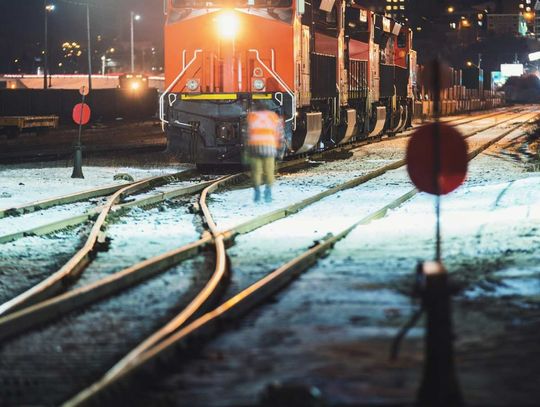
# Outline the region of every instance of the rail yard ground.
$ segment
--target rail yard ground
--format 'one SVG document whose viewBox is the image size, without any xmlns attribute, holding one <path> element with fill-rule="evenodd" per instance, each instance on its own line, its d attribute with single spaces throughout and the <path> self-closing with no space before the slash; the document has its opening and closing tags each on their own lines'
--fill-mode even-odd
<svg viewBox="0 0 540 407">
<path fill-rule="evenodd" d="M 135 405 L 239 406 L 258 405 L 271 386 L 284 388 L 284 397 L 317 398 L 313 405 L 407 405 L 413 403 L 422 373 L 424 321 L 420 321 L 405 339 L 397 361 L 389 361 L 390 345 L 397 332 L 419 305 L 411 296 L 416 262 L 433 257 L 434 214 L 432 197 L 420 193 L 383 218 L 358 228 L 336 245 L 330 253 L 280 293 L 205 346 L 187 362 L 174 362 L 148 379 L 144 386 L 128 389 Z M 471 406 L 537 406 L 540 395 L 538 381 L 540 353 L 540 172 L 538 150 L 539 122 L 534 122 L 505 136 L 469 163 L 469 174 L 464 186 L 443 199 L 443 259 L 457 289 L 453 302 L 457 372 L 465 399 Z M 210 259 L 205 253 L 117 296 L 0 343 L 0 405 L 58 405 L 100 378 L 117 361 L 177 313 L 203 282 Z M 413 188 L 404 167 L 329 197 L 293 215 L 236 238 L 229 252 L 232 279 L 222 299 L 228 298 L 297 255 L 331 232 L 335 234 Z M 301 168 L 279 174 L 272 205 L 252 204 L 252 192 L 247 185 L 213 193 L 208 204 L 219 229 L 225 229 L 325 190 L 403 158 L 408 139 L 398 138 L 359 147 L 351 152 L 323 160 L 313 160 Z M 0 209 L 101 186 L 128 183 L 113 176 L 126 173 L 136 179 L 193 169 L 188 165 L 176 164 L 166 155 L 133 151 L 119 157 L 92 158 L 84 169 L 86 180 L 72 180 L 68 160 L 0 166 Z M 110 239 L 108 251 L 100 252 L 75 287 L 108 275 L 133 263 L 197 239 L 203 227 L 193 212 L 193 198 L 178 198 L 148 207 L 132 209 L 110 221 L 106 230 Z M 0 245 L 0 303 L 7 301 L 61 266 L 83 243 L 89 226 L 81 225 L 42 236 L 30 236 Z M 27 223 L 43 222 L 80 213 L 103 203 L 104 197 L 0 220 L 0 236 L 23 230 Z M 534 117 L 534 108 L 523 111 L 529 114 L 467 139 L 472 150 L 507 128 Z M 464 134 L 494 123 L 494 117 L 458 126 Z"/>
</svg>

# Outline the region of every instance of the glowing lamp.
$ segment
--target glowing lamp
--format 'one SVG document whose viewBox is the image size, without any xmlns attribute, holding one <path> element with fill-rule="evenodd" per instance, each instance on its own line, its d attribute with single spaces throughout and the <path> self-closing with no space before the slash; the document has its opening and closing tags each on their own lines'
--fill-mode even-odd
<svg viewBox="0 0 540 407">
<path fill-rule="evenodd" d="M 133 91 L 136 91 L 140 89 L 141 84 L 137 81 L 133 81 L 130 86 Z"/>
<path fill-rule="evenodd" d="M 239 25 L 238 17 L 235 13 L 231 12 L 224 12 L 218 16 L 216 20 L 217 24 L 218 33 L 221 38 L 226 39 L 234 39 L 238 31 Z"/>
</svg>

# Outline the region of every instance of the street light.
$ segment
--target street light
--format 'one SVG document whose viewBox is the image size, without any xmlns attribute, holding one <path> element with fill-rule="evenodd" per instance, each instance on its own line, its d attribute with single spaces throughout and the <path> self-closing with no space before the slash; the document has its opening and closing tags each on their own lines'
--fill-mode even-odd
<svg viewBox="0 0 540 407">
<path fill-rule="evenodd" d="M 43 52 L 44 58 L 44 89 L 48 89 L 48 52 L 48 14 L 54 11 L 56 7 L 54 4 L 48 4 L 48 0 L 44 0 L 43 6 L 44 10 L 44 54 Z"/>
<path fill-rule="evenodd" d="M 134 42 L 134 21 L 138 21 L 142 18 L 139 14 L 135 14 L 135 12 L 131 11 L 131 63 L 131 72 L 135 72 L 135 63 Z"/>
</svg>

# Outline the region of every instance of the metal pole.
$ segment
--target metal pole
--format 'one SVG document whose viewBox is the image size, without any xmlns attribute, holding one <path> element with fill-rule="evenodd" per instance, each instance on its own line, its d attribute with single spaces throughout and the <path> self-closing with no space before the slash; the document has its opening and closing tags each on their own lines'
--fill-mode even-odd
<svg viewBox="0 0 540 407">
<path fill-rule="evenodd" d="M 86 7 L 87 11 L 86 15 L 87 19 L 87 34 L 88 62 L 88 86 L 90 92 L 92 89 L 92 52 L 91 41 L 90 18 L 90 9 L 89 2 L 87 2 Z"/>
<path fill-rule="evenodd" d="M 451 313 L 450 290 L 447 271 L 440 262 L 431 262 L 423 264 L 423 271 L 424 285 L 422 295 L 422 305 L 427 314 L 425 340 L 425 357 L 422 382 L 418 392 L 417 407 L 459 407 L 464 405 L 464 401 L 456 374 L 454 359 L 452 318 Z"/>
<path fill-rule="evenodd" d="M 433 63 L 433 78 L 434 100 L 434 119 L 435 123 L 434 132 L 434 180 L 433 178 L 436 194 L 435 200 L 436 218 L 436 241 L 435 260 L 440 263 L 441 259 L 441 228 L 440 223 L 441 203 L 439 179 L 439 175 L 441 168 L 440 157 L 441 159 L 441 146 L 439 122 L 441 111 L 441 103 L 440 99 L 441 87 L 441 63 L 436 59 Z"/>
<path fill-rule="evenodd" d="M 43 74 L 44 74 L 43 88 L 46 89 L 48 88 L 47 70 L 48 64 L 48 18 L 47 1 L 49 0 L 43 0 L 44 23 L 44 65 L 43 70 L 44 70 Z"/>
<path fill-rule="evenodd" d="M 133 73 L 135 70 L 135 64 L 134 45 L 134 16 L 135 14 L 132 10 L 130 14 L 131 26 L 131 72 Z"/>
<path fill-rule="evenodd" d="M 82 98 L 80 115 L 79 122 L 79 123 L 78 142 L 76 143 L 80 146 L 81 144 L 82 130 L 83 112 L 84 109 L 83 109 L 85 102 L 85 96 L 83 92 Z"/>
</svg>

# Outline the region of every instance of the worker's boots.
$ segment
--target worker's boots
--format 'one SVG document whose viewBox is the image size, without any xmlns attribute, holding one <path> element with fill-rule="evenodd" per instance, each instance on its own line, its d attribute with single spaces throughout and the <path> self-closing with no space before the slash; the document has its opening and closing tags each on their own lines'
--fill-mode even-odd
<svg viewBox="0 0 540 407">
<path fill-rule="evenodd" d="M 261 194 L 260 189 L 257 185 L 255 188 L 254 186 L 254 201 L 255 203 L 259 202 L 261 198 Z"/>
<path fill-rule="evenodd" d="M 271 188 L 268 186 L 266 186 L 265 191 L 264 198 L 265 196 L 265 201 L 268 203 L 272 202 L 272 195 Z"/>
</svg>

